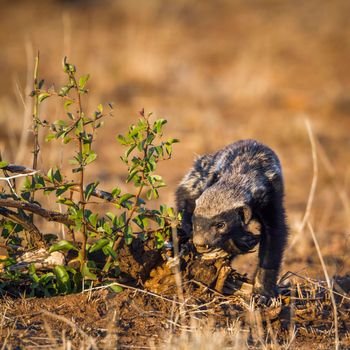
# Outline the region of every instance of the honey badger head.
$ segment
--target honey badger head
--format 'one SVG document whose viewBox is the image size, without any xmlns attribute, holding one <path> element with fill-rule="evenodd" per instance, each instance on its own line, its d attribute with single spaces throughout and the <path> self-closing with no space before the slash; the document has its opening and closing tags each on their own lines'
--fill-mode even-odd
<svg viewBox="0 0 350 350">
<path fill-rule="evenodd" d="M 215 251 L 223 251 L 230 255 L 244 254 L 253 249 L 259 241 L 259 236 L 249 232 L 248 225 L 253 218 L 252 211 L 246 199 L 246 190 L 243 197 L 238 189 L 230 187 L 222 183 L 217 183 L 205 190 L 201 196 L 197 199 L 193 217 L 193 242 L 198 252 L 205 254 Z"/>
</svg>

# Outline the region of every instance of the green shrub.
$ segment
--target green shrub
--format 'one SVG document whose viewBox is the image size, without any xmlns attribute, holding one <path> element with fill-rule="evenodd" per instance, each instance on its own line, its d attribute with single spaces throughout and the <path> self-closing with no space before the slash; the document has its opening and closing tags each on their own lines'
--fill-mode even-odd
<svg viewBox="0 0 350 350">
<path fill-rule="evenodd" d="M 159 189 L 165 186 L 163 178 L 155 173 L 159 161 L 171 158 L 173 145 L 178 139 L 162 140 L 163 128 L 167 121 L 162 119 L 152 121 L 151 115 L 141 111 L 137 123 L 130 125 L 126 133 L 117 136 L 116 140 L 125 147 L 125 153 L 119 158 L 127 166 L 128 172 L 126 182 L 133 184 L 134 191 L 124 193 L 118 185 L 109 192 L 101 190 L 97 180 L 91 183 L 86 183 L 86 176 L 92 163 L 96 161 L 97 155 L 94 149 L 96 131 L 103 126 L 103 120 L 113 112 L 112 104 L 105 106 L 99 105 L 91 114 L 86 111 L 83 104 L 84 96 L 89 93 L 87 86 L 89 75 L 78 76 L 75 66 L 63 59 L 63 69 L 68 82 L 59 89 L 46 88 L 44 80 L 38 78 L 39 55 L 36 57 L 33 90 L 31 94 L 34 100 L 33 106 L 33 168 L 29 169 L 1 161 L 0 166 L 9 185 L 0 192 L 0 226 L 2 230 L 1 235 L 11 256 L 3 261 L 5 267 L 0 277 L 0 287 L 6 288 L 15 281 L 19 283 L 25 281 L 29 284 L 32 295 L 52 295 L 79 291 L 87 287 L 105 283 L 120 274 L 119 263 L 119 250 L 122 244 L 129 246 L 136 239 L 144 243 L 153 241 L 156 249 L 162 250 L 165 242 L 171 239 L 172 228 L 177 226 L 178 219 L 173 209 L 162 204 L 158 210 L 148 208 L 148 201 L 159 197 Z M 38 139 L 39 131 L 46 133 L 46 142 L 62 141 L 64 145 L 74 143 L 76 149 L 69 162 L 73 174 L 78 174 L 78 181 L 69 180 L 60 168 L 52 166 L 46 174 L 36 168 L 40 147 Z M 68 263 L 64 266 L 57 266 L 48 271 L 36 270 L 33 263 L 23 270 L 14 269 L 17 253 L 11 249 L 15 246 L 20 246 L 26 250 L 33 248 L 44 248 L 50 252 L 60 251 L 65 253 Z M 37 216 L 64 224 L 72 235 L 72 239 L 57 241 L 57 237 L 45 237 L 35 224 Z M 50 124 L 39 117 L 40 106 L 48 99 L 55 99 L 64 105 L 65 117 Z M 52 211 L 44 208 L 36 195 L 39 191 L 52 198 L 66 208 L 64 213 Z M 96 201 L 96 197 L 100 199 L 99 203 L 111 203 L 112 210 L 103 214 L 87 209 L 92 200 Z M 17 173 L 25 178 L 23 187 L 18 189 L 10 173 Z M 81 240 L 75 239 L 78 232 Z"/>
</svg>

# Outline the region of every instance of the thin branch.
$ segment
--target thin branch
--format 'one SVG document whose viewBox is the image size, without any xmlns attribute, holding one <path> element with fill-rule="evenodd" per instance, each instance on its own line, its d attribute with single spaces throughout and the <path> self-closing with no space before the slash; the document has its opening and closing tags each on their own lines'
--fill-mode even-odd
<svg viewBox="0 0 350 350">
<path fill-rule="evenodd" d="M 85 165 L 83 160 L 80 161 L 79 184 L 78 183 L 80 198 L 79 206 L 82 211 L 82 223 L 81 227 L 82 241 L 82 246 L 81 250 L 82 260 L 83 264 L 81 266 L 81 270 L 86 261 L 86 257 L 87 253 L 86 254 L 87 234 L 87 225 L 85 217 L 85 204 L 86 206 L 85 197 L 85 190 L 84 186 L 85 172 Z M 69 78 L 73 81 L 74 85 L 73 87 L 76 92 L 77 96 L 78 108 L 78 119 L 75 125 L 78 125 L 78 122 L 82 120 L 83 122 L 82 126 L 83 132 L 79 134 L 77 139 L 78 143 L 80 157 L 83 159 L 83 136 L 82 136 L 85 132 L 85 127 L 83 119 L 84 115 L 82 106 L 81 95 L 77 81 L 76 82 L 75 71 L 68 70 Z"/>
<path fill-rule="evenodd" d="M 36 58 L 35 59 L 34 73 L 33 80 L 33 91 L 35 92 L 34 97 L 32 120 L 32 122 L 34 143 L 33 148 L 33 168 L 35 172 L 38 165 L 38 156 L 40 151 L 39 138 L 39 127 L 40 123 L 39 114 L 39 95 L 38 91 L 39 87 L 38 76 L 38 72 L 40 59 L 40 55 L 38 51 Z M 31 202 L 34 202 L 35 196 L 35 189 L 31 189 Z M 31 221 L 34 222 L 34 218 L 35 217 L 31 216 Z"/>
<path fill-rule="evenodd" d="M 58 212 L 48 210 L 43 208 L 36 204 L 8 199 L 0 199 L 0 207 L 9 207 L 14 208 L 21 209 L 40 216 L 44 218 L 49 221 L 59 222 L 68 226 L 74 225 L 74 221 L 69 219 L 67 214 L 63 214 Z"/>
<path fill-rule="evenodd" d="M 36 57 L 35 58 L 34 76 L 33 87 L 33 91 L 35 91 L 33 109 L 33 116 L 32 114 L 33 122 L 33 131 L 34 139 L 33 160 L 33 169 L 37 169 L 38 156 L 40 149 L 38 138 L 39 134 L 39 122 L 38 124 L 39 116 L 38 118 L 39 110 L 39 103 L 38 88 L 39 90 L 38 75 L 39 61 L 40 57 L 38 52 Z M 34 191 L 32 195 L 34 196 Z"/>
</svg>

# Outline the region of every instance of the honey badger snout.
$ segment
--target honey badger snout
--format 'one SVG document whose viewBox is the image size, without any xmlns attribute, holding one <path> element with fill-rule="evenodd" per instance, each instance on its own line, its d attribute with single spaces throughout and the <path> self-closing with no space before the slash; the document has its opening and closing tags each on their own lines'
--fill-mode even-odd
<svg viewBox="0 0 350 350">
<path fill-rule="evenodd" d="M 194 230 L 193 235 L 193 243 L 196 249 L 199 253 L 202 253 L 208 251 L 213 247 L 215 247 L 217 240 L 214 234 L 209 231 L 200 230 L 198 231 Z"/>
<path fill-rule="evenodd" d="M 196 248 L 198 252 L 202 252 L 207 251 L 217 246 L 220 240 L 215 228 L 210 221 L 204 218 L 200 217 L 195 217 L 193 224 L 193 243 Z"/>
<path fill-rule="evenodd" d="M 198 233 L 193 235 L 193 243 L 195 246 L 197 250 L 209 249 L 209 248 L 213 246 L 216 242 L 215 238 L 209 233 L 202 233 L 198 232 Z"/>
</svg>

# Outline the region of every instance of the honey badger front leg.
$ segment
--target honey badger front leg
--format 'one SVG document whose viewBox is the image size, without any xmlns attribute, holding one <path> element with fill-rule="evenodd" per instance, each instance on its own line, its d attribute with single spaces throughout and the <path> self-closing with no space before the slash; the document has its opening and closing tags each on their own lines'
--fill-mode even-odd
<svg viewBox="0 0 350 350">
<path fill-rule="evenodd" d="M 254 279 L 253 293 L 263 295 L 269 297 L 275 297 L 278 293 L 276 285 L 279 272 L 287 239 L 287 227 L 282 195 L 280 194 L 274 194 L 268 205 L 261 211 L 261 218 L 262 228 L 260 245 L 259 250 L 259 264 Z"/>
<path fill-rule="evenodd" d="M 180 235 L 187 239 L 191 236 L 192 230 L 192 218 L 193 212 L 195 208 L 195 201 L 198 197 L 191 195 L 190 191 L 186 188 L 185 184 L 181 184 L 177 189 L 176 194 L 176 201 L 177 211 L 183 215 L 180 230 Z"/>
<path fill-rule="evenodd" d="M 185 176 L 178 187 L 175 194 L 177 211 L 183 215 L 182 219 L 180 236 L 181 235 L 188 239 L 192 236 L 192 217 L 196 204 L 196 200 L 200 197 L 204 190 L 214 182 L 216 178 L 216 174 L 211 170 L 213 159 L 212 155 L 205 155 L 196 159 L 193 167 Z"/>
</svg>

